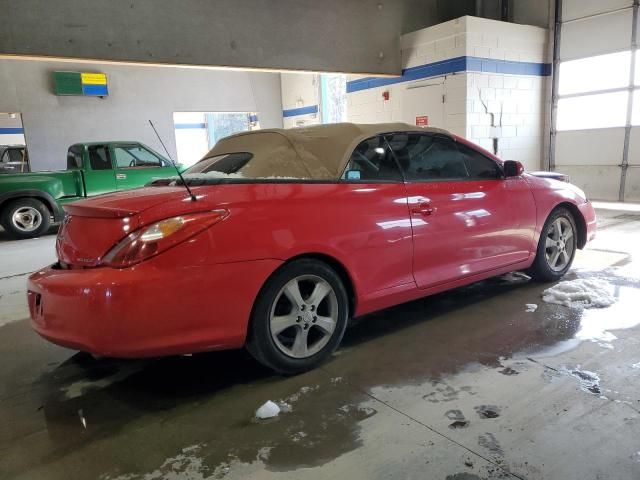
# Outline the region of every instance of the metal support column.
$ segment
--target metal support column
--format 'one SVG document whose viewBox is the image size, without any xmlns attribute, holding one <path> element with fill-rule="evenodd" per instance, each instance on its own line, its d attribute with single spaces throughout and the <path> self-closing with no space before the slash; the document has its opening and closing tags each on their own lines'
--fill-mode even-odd
<svg viewBox="0 0 640 480">
<path fill-rule="evenodd" d="M 631 62 L 629 79 L 627 113 L 625 128 L 625 132 L 623 153 L 621 166 L 621 173 L 619 194 L 618 201 L 624 202 L 627 171 L 629 167 L 629 148 L 632 123 L 632 119 L 635 73 L 637 42 L 637 34 L 638 12 L 640 5 L 640 0 L 634 0 L 633 7 L 633 16 L 631 50 Z"/>
<path fill-rule="evenodd" d="M 555 170 L 556 125 L 557 121 L 558 92 L 560 56 L 562 16 L 562 0 L 555 0 L 554 27 L 554 36 L 553 55 L 552 78 L 551 107 L 550 124 L 550 130 L 549 151 L 547 169 L 549 171 Z"/>
</svg>

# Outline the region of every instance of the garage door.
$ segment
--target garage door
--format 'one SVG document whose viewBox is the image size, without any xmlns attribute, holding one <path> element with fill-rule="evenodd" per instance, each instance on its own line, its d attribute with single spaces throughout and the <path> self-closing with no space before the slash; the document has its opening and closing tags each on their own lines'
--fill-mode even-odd
<svg viewBox="0 0 640 480">
<path fill-rule="evenodd" d="M 551 163 L 555 170 L 570 174 L 572 182 L 583 188 L 592 199 L 640 201 L 640 62 L 637 51 L 638 2 L 630 0 L 558 0 L 562 2 L 558 43 L 559 73 L 556 78 L 554 102 L 555 108 Z"/>
</svg>

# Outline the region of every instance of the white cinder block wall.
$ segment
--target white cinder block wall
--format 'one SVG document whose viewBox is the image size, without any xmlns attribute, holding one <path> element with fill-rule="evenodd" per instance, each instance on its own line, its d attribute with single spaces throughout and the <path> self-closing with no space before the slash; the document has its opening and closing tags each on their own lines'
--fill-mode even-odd
<svg viewBox="0 0 640 480">
<path fill-rule="evenodd" d="M 348 117 L 351 122 L 370 123 L 401 121 L 413 124 L 417 122 L 417 117 L 428 117 L 429 125 L 445 128 L 472 141 L 493 152 L 496 138 L 497 154 L 503 158 L 522 161 L 529 170 L 541 169 L 544 158 L 543 145 L 546 84 L 550 67 L 546 62 L 547 34 L 546 29 L 467 16 L 404 35 L 401 40 L 403 67 L 403 77 L 389 78 L 350 76 L 347 85 Z M 385 100 L 383 95 L 387 91 L 389 99 Z"/>
<path fill-rule="evenodd" d="M 321 123 L 321 119 L 319 109 L 319 75 L 308 73 L 281 73 L 281 80 L 282 99 L 283 109 L 283 124 L 284 128 L 289 128 L 305 126 Z"/>
<path fill-rule="evenodd" d="M 529 171 L 541 169 L 547 152 L 543 152 L 545 128 L 546 84 L 550 77 L 537 74 L 511 74 L 495 72 L 468 72 L 468 100 L 470 105 L 467 118 L 467 138 L 493 152 L 493 138 L 497 138 L 497 155 L 504 159 L 520 160 Z M 547 45 L 547 29 L 471 17 L 467 17 L 467 55 L 495 60 L 512 62 L 517 71 L 517 63 L 530 72 L 537 70 L 536 65 L 545 65 Z M 550 70 L 546 66 L 541 68 L 541 73 L 546 73 Z"/>
</svg>

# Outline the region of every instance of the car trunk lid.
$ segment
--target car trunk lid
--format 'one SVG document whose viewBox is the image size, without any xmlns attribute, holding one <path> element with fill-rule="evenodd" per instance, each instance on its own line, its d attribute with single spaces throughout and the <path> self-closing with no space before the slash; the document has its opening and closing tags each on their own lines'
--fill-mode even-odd
<svg viewBox="0 0 640 480">
<path fill-rule="evenodd" d="M 67 213 L 59 232 L 56 244 L 58 259 L 63 267 L 88 268 L 98 266 L 106 253 L 121 240 L 136 230 L 160 220 L 180 215 L 212 210 L 215 206 L 212 202 L 211 187 L 195 189 L 198 200 L 193 202 L 183 187 L 150 187 L 99 196 L 64 206 Z"/>
</svg>

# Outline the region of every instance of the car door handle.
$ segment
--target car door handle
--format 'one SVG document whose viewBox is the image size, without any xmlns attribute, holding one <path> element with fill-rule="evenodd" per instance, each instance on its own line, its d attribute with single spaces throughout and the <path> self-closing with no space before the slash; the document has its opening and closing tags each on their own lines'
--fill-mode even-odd
<svg viewBox="0 0 640 480">
<path fill-rule="evenodd" d="M 422 202 L 421 202 L 411 208 L 411 213 L 414 214 L 418 215 L 427 216 L 431 215 L 435 210 L 431 205 L 430 203 Z"/>
<path fill-rule="evenodd" d="M 123 180 L 127 178 L 126 174 L 124 174 L 118 173 L 120 174 L 116 174 L 116 179 L 121 180 Z"/>
</svg>

